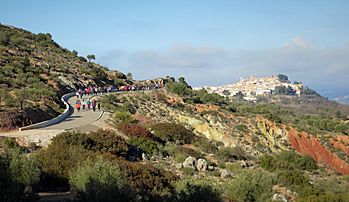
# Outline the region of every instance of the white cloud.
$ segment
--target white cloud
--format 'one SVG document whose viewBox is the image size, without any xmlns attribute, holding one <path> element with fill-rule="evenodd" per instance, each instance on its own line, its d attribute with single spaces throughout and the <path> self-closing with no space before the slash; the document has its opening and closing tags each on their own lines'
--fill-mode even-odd
<svg viewBox="0 0 349 202">
<path fill-rule="evenodd" d="M 220 85 L 226 83 L 231 83 L 237 80 L 242 76 L 246 77 L 251 75 L 260 76 L 264 76 L 281 73 L 287 74 L 291 79 L 301 81 L 313 88 L 325 92 L 344 90 L 349 86 L 349 45 L 333 48 L 320 48 L 314 47 L 300 37 L 294 37 L 290 45 L 277 48 L 272 48 L 261 50 L 249 50 L 229 51 L 223 48 L 207 46 L 176 45 L 163 52 L 151 50 L 145 50 L 134 53 L 128 56 L 128 62 L 121 65 L 127 67 L 127 72 L 132 72 L 135 77 L 139 79 L 150 78 L 169 75 L 177 77 L 180 76 L 185 76 L 190 83 L 195 86 L 204 85 Z"/>
<path fill-rule="evenodd" d="M 311 47 L 311 43 L 307 42 L 306 40 L 299 36 L 297 36 L 293 38 L 292 41 L 293 42 L 286 42 L 284 45 L 284 47 L 294 47 L 305 48 L 309 48 Z"/>
</svg>

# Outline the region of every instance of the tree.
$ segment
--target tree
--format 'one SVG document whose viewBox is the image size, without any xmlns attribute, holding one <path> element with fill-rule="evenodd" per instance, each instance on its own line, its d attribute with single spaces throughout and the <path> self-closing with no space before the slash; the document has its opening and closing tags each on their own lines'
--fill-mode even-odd
<svg viewBox="0 0 349 202">
<path fill-rule="evenodd" d="M 241 101 L 244 99 L 245 95 L 240 91 L 234 95 L 233 96 L 234 99 Z"/>
<path fill-rule="evenodd" d="M 231 95 L 230 91 L 228 90 L 224 90 L 223 93 L 226 97 L 227 96 Z"/>
<path fill-rule="evenodd" d="M 184 77 L 179 77 L 178 80 L 179 83 L 186 85 L 186 87 L 191 89 L 191 86 L 186 82 Z"/>
<path fill-rule="evenodd" d="M 280 81 L 285 82 L 283 81 L 288 81 L 288 76 L 283 74 L 278 74 L 277 76 Z"/>
<path fill-rule="evenodd" d="M 87 55 L 87 59 L 88 59 L 90 63 L 92 61 L 90 60 L 95 60 L 95 55 L 91 54 L 89 55 Z"/>
<path fill-rule="evenodd" d="M 126 76 L 127 80 L 133 80 L 133 76 L 132 73 L 129 72 L 129 74 L 128 72 Z"/>
<path fill-rule="evenodd" d="M 20 109 L 23 110 L 24 108 L 24 104 L 27 100 L 31 98 L 31 94 L 29 89 L 23 88 L 21 89 L 16 89 L 14 92 L 15 95 L 17 99 L 20 104 Z"/>
<path fill-rule="evenodd" d="M 73 50 L 72 53 L 75 57 L 76 56 L 78 55 L 78 52 L 75 50 Z"/>
</svg>

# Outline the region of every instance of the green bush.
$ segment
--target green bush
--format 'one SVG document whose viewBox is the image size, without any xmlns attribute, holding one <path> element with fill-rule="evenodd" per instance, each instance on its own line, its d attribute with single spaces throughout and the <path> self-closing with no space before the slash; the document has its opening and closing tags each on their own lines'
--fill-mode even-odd
<svg viewBox="0 0 349 202">
<path fill-rule="evenodd" d="M 203 180 L 183 179 L 181 180 L 176 182 L 175 185 L 175 193 L 171 201 L 186 202 L 196 201 L 200 202 L 204 201 L 217 202 L 223 201 L 221 197 L 219 192 L 211 185 L 213 184 Z"/>
<path fill-rule="evenodd" d="M 178 144 L 183 144 L 192 143 L 193 141 L 194 136 L 193 132 L 187 129 L 183 126 L 178 124 L 172 123 L 159 123 L 152 126 L 151 127 L 152 132 L 153 130 L 154 135 L 158 137 L 162 140 L 166 142 L 174 142 Z"/>
<path fill-rule="evenodd" d="M 156 141 L 158 139 L 153 135 L 145 128 L 139 125 L 135 124 L 126 123 L 122 123 L 117 125 L 117 129 L 124 133 L 126 135 L 132 138 L 134 137 L 137 138 L 141 138 L 148 139 Z"/>
<path fill-rule="evenodd" d="M 158 154 L 160 150 L 159 147 L 159 143 L 156 142 L 149 139 L 142 138 L 138 137 L 131 137 L 129 141 L 130 144 L 138 147 L 144 151 L 145 153 L 149 155 Z"/>
<path fill-rule="evenodd" d="M 82 163 L 83 164 L 78 165 L 76 169 L 72 169 L 69 173 L 69 181 L 73 190 L 77 191 L 79 193 L 79 197 L 84 201 L 92 201 L 90 202 L 99 201 L 126 201 L 130 195 L 129 193 L 126 193 L 125 184 L 119 167 L 115 164 L 110 163 L 106 161 L 100 157 L 93 161 L 89 159 Z"/>
<path fill-rule="evenodd" d="M 292 187 L 304 185 L 306 186 L 309 185 L 309 181 L 308 177 L 304 175 L 301 171 L 295 170 L 286 170 L 278 172 L 277 179 L 278 184 L 288 187 Z"/>
<path fill-rule="evenodd" d="M 245 153 L 240 147 L 224 147 L 220 149 L 216 152 L 216 155 L 215 155 L 218 160 L 222 162 L 232 162 L 238 160 L 246 160 L 249 158 Z"/>
<path fill-rule="evenodd" d="M 121 161 L 119 164 L 123 173 L 125 179 L 131 188 L 134 193 L 140 194 L 143 198 L 147 198 L 151 201 L 155 201 L 159 200 L 173 192 L 172 182 L 177 180 L 177 176 L 173 173 L 160 168 L 157 168 L 150 164 L 133 163 L 126 161 Z"/>
<path fill-rule="evenodd" d="M 35 188 L 40 179 L 41 171 L 38 161 L 34 158 L 30 157 L 19 148 L 7 148 L 5 152 L 4 156 L 0 156 L 0 201 L 35 201 Z"/>
<path fill-rule="evenodd" d="M 113 114 L 113 120 L 117 123 L 134 123 L 138 122 L 131 116 L 133 115 L 128 112 L 122 111 L 118 111 Z"/>
<path fill-rule="evenodd" d="M 272 177 L 267 174 L 262 172 L 258 172 L 254 171 L 255 172 L 243 172 L 237 173 L 234 178 L 225 183 L 224 188 L 226 196 L 229 200 L 246 201 L 265 201 L 271 198 L 272 194 Z"/>
<path fill-rule="evenodd" d="M 321 193 L 312 195 L 306 196 L 297 197 L 297 202 L 344 202 L 348 201 L 349 197 L 349 194 L 347 193 L 339 194 L 331 192 L 325 192 Z"/>
<path fill-rule="evenodd" d="M 66 178 L 68 177 L 68 171 L 75 167 L 78 163 L 84 161 L 87 157 L 92 156 L 92 152 L 87 151 L 83 146 L 75 145 L 68 145 L 61 143 L 53 143 L 55 144 L 50 144 L 48 148 L 40 150 L 37 154 L 38 159 L 42 166 L 44 172 L 49 175 L 61 177 Z"/>
<path fill-rule="evenodd" d="M 315 161 L 309 156 L 302 156 L 292 151 L 284 151 L 277 155 L 271 156 L 267 155 L 262 157 L 260 162 L 260 166 L 265 169 L 270 171 L 281 170 L 295 170 L 293 169 L 305 170 L 309 171 L 316 170 L 318 167 Z"/>
<path fill-rule="evenodd" d="M 216 146 L 220 143 L 214 141 L 210 141 L 210 140 L 204 137 L 195 136 L 194 138 L 194 142 L 193 143 L 195 147 L 197 147 L 203 151 L 203 152 L 210 153 L 214 154 L 215 153 L 218 151 L 218 147 Z"/>
<path fill-rule="evenodd" d="M 116 155 L 122 155 L 122 156 L 126 155 L 129 150 L 129 148 L 125 140 L 121 137 L 115 132 L 110 130 L 105 130 L 101 129 L 97 131 L 89 133 L 88 135 L 95 143 L 94 147 L 91 149 L 95 151 L 105 152 L 109 152 Z"/>
</svg>

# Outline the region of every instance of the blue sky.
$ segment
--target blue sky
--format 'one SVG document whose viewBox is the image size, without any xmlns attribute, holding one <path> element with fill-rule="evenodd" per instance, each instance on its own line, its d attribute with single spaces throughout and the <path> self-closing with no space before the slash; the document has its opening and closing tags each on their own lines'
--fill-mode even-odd
<svg viewBox="0 0 349 202">
<path fill-rule="evenodd" d="M 51 33 L 55 41 L 71 50 L 77 50 L 80 55 L 95 54 L 98 62 L 111 68 L 133 73 L 134 77 L 138 79 L 168 75 L 185 76 L 191 85 L 217 85 L 234 82 L 242 76 L 254 75 L 259 76 L 281 73 L 288 74 L 292 80 L 299 80 L 330 97 L 332 93 L 348 93 L 349 79 L 349 33 L 349 1 L 339 0 L 328 1 L 314 0 L 303 1 L 299 0 L 249 1 L 244 0 L 212 1 L 197 0 L 157 1 L 101 1 L 53 1 L 35 0 L 31 1 L 1 0 L 0 22 L 23 28 L 36 33 Z"/>
</svg>

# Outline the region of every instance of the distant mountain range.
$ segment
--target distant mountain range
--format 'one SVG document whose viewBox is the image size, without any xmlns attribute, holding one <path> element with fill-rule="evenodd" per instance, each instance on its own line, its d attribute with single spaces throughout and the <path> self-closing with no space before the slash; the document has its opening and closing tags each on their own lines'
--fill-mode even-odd
<svg viewBox="0 0 349 202">
<path fill-rule="evenodd" d="M 343 104 L 349 104 L 349 94 L 345 95 L 332 98 L 331 99 Z"/>
</svg>

